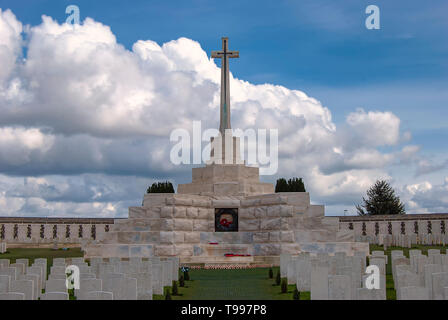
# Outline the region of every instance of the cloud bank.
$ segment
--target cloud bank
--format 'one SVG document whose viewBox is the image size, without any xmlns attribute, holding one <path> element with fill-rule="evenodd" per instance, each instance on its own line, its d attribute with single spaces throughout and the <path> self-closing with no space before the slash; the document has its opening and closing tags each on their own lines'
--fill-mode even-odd
<svg viewBox="0 0 448 320">
<path fill-rule="evenodd" d="M 180 38 L 160 45 L 150 40 L 138 40 L 129 50 L 119 43 L 109 27 L 86 17 L 81 25 L 59 24 L 50 17 L 42 16 L 42 23 L 36 26 L 23 26 L 10 10 L 0 10 L 0 150 L 0 215 L 77 216 L 122 216 L 127 214 L 127 206 L 138 205 L 147 185 L 156 179 L 170 179 L 176 183 L 189 181 L 190 167 L 173 165 L 169 162 L 170 132 L 177 128 L 191 129 L 193 120 L 201 120 L 204 128 L 218 128 L 219 109 L 220 69 L 195 40 Z M 254 128 L 279 129 L 279 177 L 303 176 L 314 201 L 338 208 L 352 207 L 378 178 L 390 179 L 406 198 L 408 210 L 417 212 L 448 209 L 448 203 L 440 199 L 433 201 L 446 187 L 446 180 L 439 186 L 426 182 L 411 186 L 402 184 L 393 177 L 392 169 L 397 166 L 417 166 L 419 175 L 439 169 L 418 155 L 419 146 L 409 144 L 409 132 L 401 132 L 399 118 L 389 111 L 358 109 L 347 115 L 345 123 L 337 125 L 332 121 L 331 110 L 303 92 L 271 84 L 256 85 L 231 76 L 232 123 L 234 128 Z M 275 181 L 275 177 L 265 177 L 265 181 Z"/>
</svg>

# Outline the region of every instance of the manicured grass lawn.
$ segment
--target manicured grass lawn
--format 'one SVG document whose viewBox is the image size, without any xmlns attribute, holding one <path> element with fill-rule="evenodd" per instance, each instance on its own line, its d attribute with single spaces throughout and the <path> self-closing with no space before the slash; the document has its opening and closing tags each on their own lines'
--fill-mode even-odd
<svg viewBox="0 0 448 320">
<path fill-rule="evenodd" d="M 258 268 L 254 269 L 226 270 L 190 270 L 190 281 L 185 281 L 185 287 L 179 287 L 179 296 L 172 296 L 172 300 L 241 300 L 245 299 L 250 300 L 292 300 L 295 285 L 289 285 L 287 293 L 282 294 L 280 286 L 274 285 L 275 279 L 269 279 L 268 274 L 269 268 Z M 309 300 L 310 296 L 309 292 L 303 292 L 301 295 L 301 300 Z M 273 267 L 274 277 L 278 271 L 278 267 Z M 164 299 L 164 296 L 155 296 L 154 299 Z"/>
</svg>

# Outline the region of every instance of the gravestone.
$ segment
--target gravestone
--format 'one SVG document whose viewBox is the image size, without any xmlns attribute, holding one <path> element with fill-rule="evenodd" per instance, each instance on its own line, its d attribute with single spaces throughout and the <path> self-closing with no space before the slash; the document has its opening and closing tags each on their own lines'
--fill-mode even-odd
<svg viewBox="0 0 448 320">
<path fill-rule="evenodd" d="M 113 298 L 113 294 L 112 292 L 100 291 L 92 291 L 94 292 L 89 292 L 85 298 L 85 300 L 114 300 Z"/>
<path fill-rule="evenodd" d="M 171 286 L 172 284 L 172 277 L 171 279 L 172 274 L 173 262 L 168 260 L 162 262 L 163 266 L 162 269 L 162 273 L 163 285 L 166 286 Z"/>
<path fill-rule="evenodd" d="M 11 281 L 13 280 L 17 280 L 18 278 L 18 269 L 13 267 L 0 267 L 0 275 L 7 275 L 11 277 Z"/>
<path fill-rule="evenodd" d="M 143 272 L 139 273 L 135 273 L 129 274 L 128 278 L 133 278 L 137 280 L 137 300 L 152 300 L 153 292 L 152 278 L 152 274 L 149 272 Z"/>
<path fill-rule="evenodd" d="M 50 274 L 49 276 L 49 280 L 65 280 L 67 277 L 65 273 L 53 273 L 55 274 Z"/>
<path fill-rule="evenodd" d="M 311 262 L 309 257 L 303 256 L 299 256 L 296 261 L 296 285 L 298 290 L 301 291 L 310 291 L 311 287 Z"/>
<path fill-rule="evenodd" d="M 162 272 L 162 265 L 159 263 L 153 263 L 152 266 L 152 276 L 153 292 L 154 294 L 161 295 L 165 292 L 163 292 Z"/>
<path fill-rule="evenodd" d="M 137 300 L 137 280 L 134 278 L 105 278 L 103 284 L 103 290 L 105 291 L 112 292 L 115 300 Z"/>
<path fill-rule="evenodd" d="M 48 262 L 46 258 L 38 258 L 34 260 L 33 266 L 42 266 L 43 274 L 44 276 L 42 280 L 43 282 L 43 287 L 45 287 L 45 282 L 47 279 L 47 268 Z"/>
<path fill-rule="evenodd" d="M 9 290 L 11 281 L 11 277 L 8 275 L 0 275 L 0 293 L 7 293 Z"/>
<path fill-rule="evenodd" d="M 3 267 L 9 267 L 10 263 L 10 260 L 8 259 L 0 259 L 0 268 Z"/>
<path fill-rule="evenodd" d="M 71 264 L 74 265 L 81 265 L 85 263 L 84 258 L 82 257 L 73 257 L 75 258 L 71 258 Z"/>
<path fill-rule="evenodd" d="M 351 300 L 351 281 L 350 277 L 343 275 L 329 275 L 328 280 L 329 296 L 329 300 Z"/>
<path fill-rule="evenodd" d="M 44 274 L 43 267 L 42 265 L 38 265 L 34 264 L 30 267 L 28 267 L 27 275 L 28 274 L 34 274 L 39 275 L 39 288 L 43 290 L 44 286 L 46 279 L 44 279 Z"/>
<path fill-rule="evenodd" d="M 15 264 L 10 264 L 10 267 L 15 268 L 17 269 L 16 278 L 17 280 L 18 278 L 18 276 L 25 274 L 25 265 L 21 263 L 13 263 Z"/>
<path fill-rule="evenodd" d="M 29 268 L 29 259 L 16 259 L 16 263 L 19 263 L 24 265 L 24 273 L 28 272 L 27 271 L 28 266 Z"/>
<path fill-rule="evenodd" d="M 299 260 L 296 258 L 292 258 L 292 259 L 288 261 L 287 268 L 287 280 L 288 284 L 295 284 L 296 282 L 297 272 L 299 272 L 298 267 L 299 267 L 297 262 L 297 264 L 295 263 Z"/>
<path fill-rule="evenodd" d="M 371 257 L 377 258 L 378 257 L 385 259 L 385 264 L 389 263 L 388 262 L 388 256 L 384 254 L 384 251 L 372 251 Z"/>
<path fill-rule="evenodd" d="M 62 292 L 47 292 L 42 295 L 42 300 L 69 300 L 69 297 L 68 293 Z"/>
<path fill-rule="evenodd" d="M 422 254 L 421 250 L 416 249 L 412 249 L 410 250 L 409 251 L 409 255 L 410 257 L 415 256 L 422 255 Z"/>
<path fill-rule="evenodd" d="M 329 296 L 328 285 L 329 267 L 317 267 L 311 269 L 311 285 L 310 283 L 311 291 L 311 300 L 328 300 Z"/>
<path fill-rule="evenodd" d="M 398 300 L 429 300 L 428 289 L 424 287 L 420 287 L 412 286 L 410 287 L 403 287 L 399 289 L 400 293 L 397 297 Z"/>
<path fill-rule="evenodd" d="M 50 275 L 53 274 L 63 274 L 65 275 L 66 268 L 65 265 L 63 266 L 52 266 L 50 269 Z"/>
<path fill-rule="evenodd" d="M 67 292 L 66 281 L 65 279 L 50 279 L 46 281 L 45 291 L 48 292 Z"/>
<path fill-rule="evenodd" d="M 51 266 L 61 266 L 65 268 L 66 264 L 65 258 L 54 258 L 53 261 L 53 265 Z"/>
<path fill-rule="evenodd" d="M 432 278 L 432 274 L 442 272 L 442 266 L 440 265 L 432 264 L 428 264 L 424 266 L 424 284 L 427 289 L 428 293 L 429 299 L 433 299 L 432 294 L 433 290 L 432 285 L 433 281 Z"/>
<path fill-rule="evenodd" d="M 80 282 L 80 288 L 74 290 L 74 293 L 77 298 L 78 299 L 82 299 L 87 296 L 88 292 L 98 291 L 102 291 L 102 280 L 100 279 L 81 279 Z"/>
<path fill-rule="evenodd" d="M 25 296 L 25 300 L 33 300 L 34 298 L 34 284 L 32 280 L 13 280 L 12 282 L 11 280 L 10 292 L 14 292 L 23 293 Z"/>
<path fill-rule="evenodd" d="M 97 278 L 95 277 L 97 276 L 93 273 L 80 273 L 80 280 L 93 279 Z"/>
<path fill-rule="evenodd" d="M 385 275 L 386 273 L 386 266 L 385 259 L 381 258 L 370 258 L 369 261 L 369 265 L 375 265 L 379 267 L 380 273 Z"/>
<path fill-rule="evenodd" d="M 381 289 L 377 289 L 357 288 L 356 293 L 356 300 L 384 300 L 384 296 Z"/>
<path fill-rule="evenodd" d="M 25 274 L 27 275 L 22 275 L 20 276 L 20 280 L 31 280 L 33 283 L 33 298 L 35 301 L 42 291 L 41 290 L 40 279 L 40 275 L 34 274 Z"/>
<path fill-rule="evenodd" d="M 0 300 L 25 300 L 25 294 L 21 293 L 10 292 L 8 293 L 0 293 Z"/>
<path fill-rule="evenodd" d="M 442 272 L 440 273 L 432 273 L 432 293 L 431 298 L 434 300 L 444 300 L 445 297 L 444 290 L 445 287 L 448 287 L 448 272 Z"/>
</svg>

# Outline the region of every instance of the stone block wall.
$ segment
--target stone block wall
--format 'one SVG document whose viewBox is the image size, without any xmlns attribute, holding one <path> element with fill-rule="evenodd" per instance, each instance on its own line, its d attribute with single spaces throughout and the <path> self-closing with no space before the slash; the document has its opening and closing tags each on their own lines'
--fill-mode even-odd
<svg viewBox="0 0 448 320">
<path fill-rule="evenodd" d="M 81 244 L 81 242 L 91 240 L 100 241 L 108 232 L 114 223 L 114 219 L 88 219 L 66 218 L 28 218 L 0 217 L 0 240 L 9 244 L 13 244 L 25 246 L 43 245 L 57 243 L 61 245 L 66 244 Z M 80 236 L 79 228 L 82 228 L 82 236 Z"/>
<path fill-rule="evenodd" d="M 389 234 L 394 235 L 418 235 L 422 236 L 427 234 L 440 235 L 445 234 L 448 227 L 448 214 L 406 214 L 408 215 L 392 216 L 350 216 L 338 217 L 340 221 L 339 226 L 340 230 L 350 230 L 354 232 L 355 236 L 373 236 L 381 234 L 385 235 Z"/>
</svg>

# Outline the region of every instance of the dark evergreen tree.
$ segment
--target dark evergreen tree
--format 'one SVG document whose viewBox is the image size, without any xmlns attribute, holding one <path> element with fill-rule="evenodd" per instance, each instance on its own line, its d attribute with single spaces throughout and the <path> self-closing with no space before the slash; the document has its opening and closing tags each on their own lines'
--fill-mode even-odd
<svg viewBox="0 0 448 320">
<path fill-rule="evenodd" d="M 293 300 L 300 300 L 300 293 L 297 288 L 297 285 L 296 287 L 293 294 Z"/>
<path fill-rule="evenodd" d="M 147 193 L 175 193 L 174 188 L 171 182 L 167 181 L 163 182 L 157 182 L 153 183 L 150 187 L 147 188 Z"/>
<path fill-rule="evenodd" d="M 384 180 L 378 180 L 367 192 L 368 199 L 363 198 L 363 205 L 356 205 L 357 210 L 359 215 L 386 215 L 401 214 L 405 214 L 405 209 L 404 204 L 400 201 L 399 197 L 395 195 L 395 192 L 388 182 Z"/>
<path fill-rule="evenodd" d="M 271 267 L 269 270 L 269 279 L 273 279 L 273 271 Z"/>
<path fill-rule="evenodd" d="M 287 282 L 287 278 L 283 278 L 281 281 L 281 293 L 287 293 L 288 286 Z"/>
<path fill-rule="evenodd" d="M 288 186 L 289 192 L 306 192 L 303 180 L 301 179 L 303 178 L 293 178 L 288 180 Z"/>
<path fill-rule="evenodd" d="M 283 178 L 278 178 L 276 184 L 275 191 L 276 193 L 281 192 L 306 192 L 305 186 L 302 178 L 294 178 L 287 180 Z"/>
<path fill-rule="evenodd" d="M 185 283 L 184 276 L 182 275 L 180 275 L 179 280 L 179 285 L 180 287 L 184 287 Z"/>
<path fill-rule="evenodd" d="M 287 192 L 288 186 L 286 179 L 282 178 L 279 179 L 278 178 L 276 183 L 275 190 L 276 193 L 281 192 Z"/>
<path fill-rule="evenodd" d="M 165 300 L 172 300 L 171 294 L 169 288 L 167 288 L 166 291 L 165 296 Z"/>
<path fill-rule="evenodd" d="M 275 283 L 276 285 L 280 285 L 281 279 L 280 271 L 279 269 L 276 275 Z"/>
<path fill-rule="evenodd" d="M 177 281 L 173 280 L 172 283 L 172 295 L 178 295 L 178 290 Z"/>
</svg>

